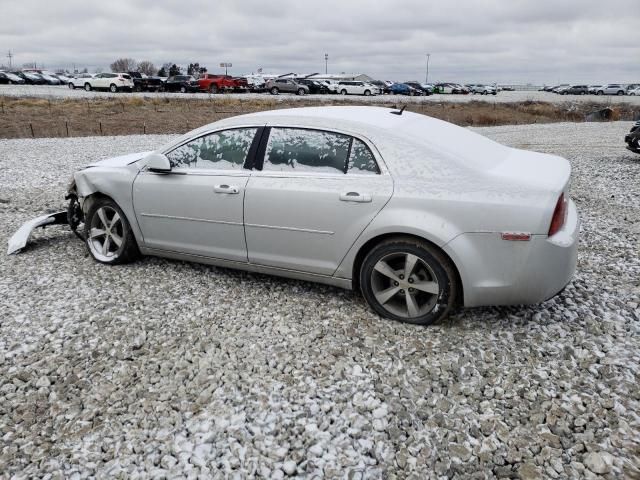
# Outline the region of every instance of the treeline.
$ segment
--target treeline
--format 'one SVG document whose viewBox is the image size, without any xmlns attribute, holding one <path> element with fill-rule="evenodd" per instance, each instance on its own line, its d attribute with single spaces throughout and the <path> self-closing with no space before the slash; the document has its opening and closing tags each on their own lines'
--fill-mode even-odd
<svg viewBox="0 0 640 480">
<path fill-rule="evenodd" d="M 142 61 L 138 62 L 134 59 L 130 58 L 120 58 L 111 63 L 110 67 L 112 72 L 128 72 L 135 71 L 150 76 L 156 76 L 165 77 L 179 75 L 183 74 L 197 76 L 201 75 L 207 72 L 207 68 L 201 65 L 197 62 L 189 64 L 186 72 L 174 63 L 164 63 L 161 68 L 157 69 L 155 65 L 149 61 Z"/>
</svg>

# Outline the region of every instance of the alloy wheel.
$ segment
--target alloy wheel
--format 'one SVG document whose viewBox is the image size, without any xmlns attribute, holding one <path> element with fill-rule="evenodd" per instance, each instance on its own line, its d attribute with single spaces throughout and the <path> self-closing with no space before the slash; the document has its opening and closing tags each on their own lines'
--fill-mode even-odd
<svg viewBox="0 0 640 480">
<path fill-rule="evenodd" d="M 90 249 L 95 258 L 103 262 L 110 262 L 117 258 L 124 239 L 124 228 L 122 220 L 119 213 L 113 208 L 109 206 L 103 206 L 97 209 L 91 220 L 89 235 L 87 241 Z"/>
<path fill-rule="evenodd" d="M 401 252 L 388 254 L 376 263 L 371 274 L 371 284 L 373 295 L 381 306 L 390 313 L 403 318 L 413 318 L 422 316 L 431 311 L 437 302 L 440 286 L 434 272 L 426 262 L 414 254 Z"/>
</svg>

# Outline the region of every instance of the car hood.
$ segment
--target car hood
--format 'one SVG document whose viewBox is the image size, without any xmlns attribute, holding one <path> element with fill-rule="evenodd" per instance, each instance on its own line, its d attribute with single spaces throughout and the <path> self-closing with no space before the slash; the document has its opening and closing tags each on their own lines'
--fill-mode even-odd
<svg viewBox="0 0 640 480">
<path fill-rule="evenodd" d="M 86 168 L 93 167 L 124 167 L 133 163 L 149 155 L 153 151 L 144 151 L 146 152 L 141 152 L 118 156 L 94 162 L 87 165 Z"/>
</svg>

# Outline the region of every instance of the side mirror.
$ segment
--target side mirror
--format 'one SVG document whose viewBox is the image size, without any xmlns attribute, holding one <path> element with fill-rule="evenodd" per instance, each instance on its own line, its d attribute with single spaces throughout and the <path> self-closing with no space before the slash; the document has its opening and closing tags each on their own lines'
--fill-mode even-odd
<svg viewBox="0 0 640 480">
<path fill-rule="evenodd" d="M 149 171 L 156 173 L 169 173 L 171 170 L 171 165 L 168 159 L 164 154 L 153 153 L 146 157 L 146 166 Z"/>
</svg>

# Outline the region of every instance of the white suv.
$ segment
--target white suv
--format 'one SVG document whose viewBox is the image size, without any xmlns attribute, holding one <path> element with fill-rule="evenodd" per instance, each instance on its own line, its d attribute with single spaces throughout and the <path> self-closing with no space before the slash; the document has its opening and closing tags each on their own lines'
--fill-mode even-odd
<svg viewBox="0 0 640 480">
<path fill-rule="evenodd" d="M 597 95 L 625 95 L 624 88 L 619 84 L 608 84 L 601 87 L 597 90 Z"/>
<path fill-rule="evenodd" d="M 85 79 L 83 87 L 87 91 L 94 89 L 106 89 L 113 93 L 124 90 L 133 91 L 134 87 L 134 83 L 132 77 L 126 73 L 100 73 L 91 78 Z"/>
<path fill-rule="evenodd" d="M 361 81 L 340 81 L 337 86 L 337 93 L 344 95 L 350 94 L 370 96 L 368 95 L 377 95 L 379 92 L 379 88 L 372 85 Z"/>
<path fill-rule="evenodd" d="M 86 84 L 87 79 L 92 79 L 94 76 L 94 74 L 86 73 L 80 73 L 82 74 L 77 74 L 72 77 L 68 85 L 70 89 L 80 88 L 84 88 L 85 82 Z"/>
</svg>

